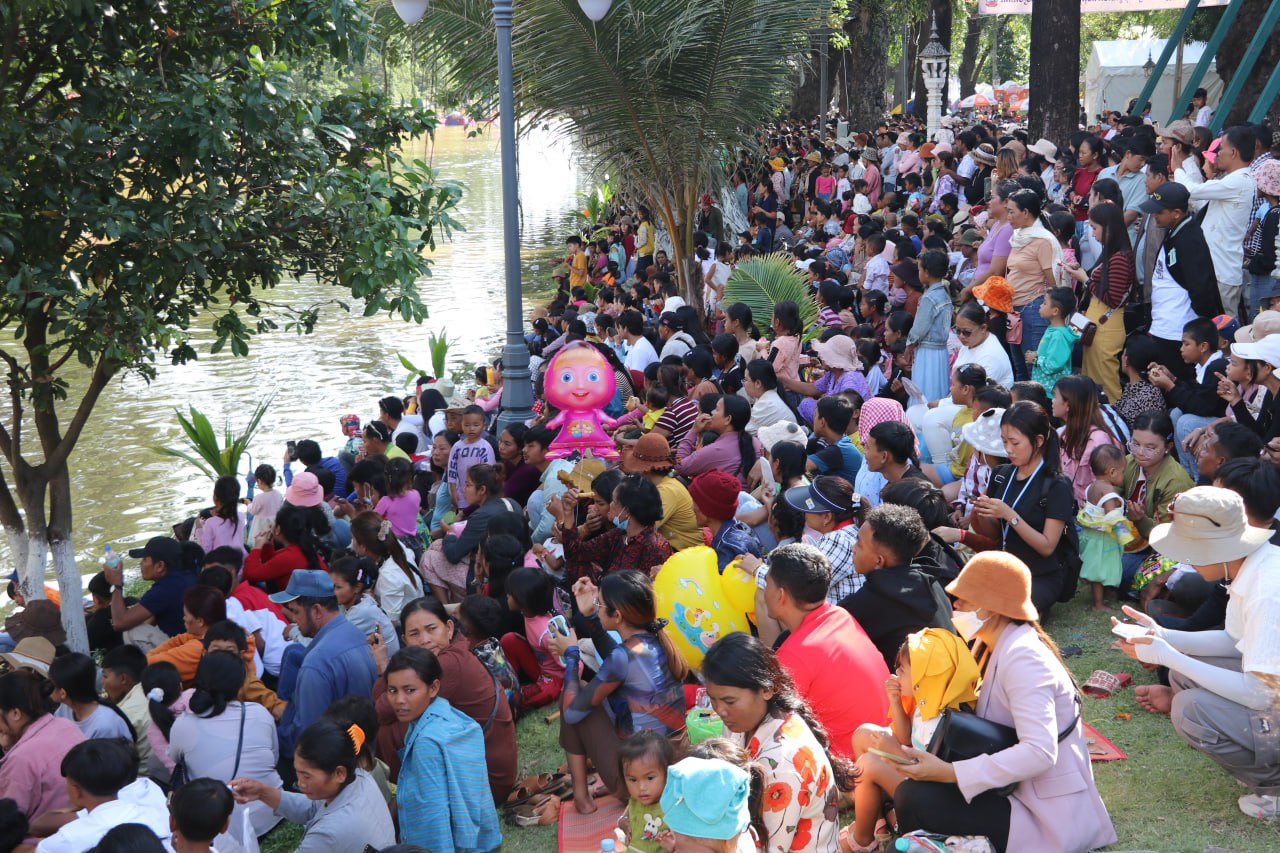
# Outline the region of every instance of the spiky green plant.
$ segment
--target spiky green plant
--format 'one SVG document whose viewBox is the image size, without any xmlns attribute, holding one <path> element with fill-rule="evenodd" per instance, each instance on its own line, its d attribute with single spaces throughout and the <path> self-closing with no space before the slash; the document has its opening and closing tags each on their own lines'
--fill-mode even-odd
<svg viewBox="0 0 1280 853">
<path fill-rule="evenodd" d="M 438 337 L 433 333 L 429 333 L 429 346 L 434 373 L 433 375 L 438 379 L 443 379 L 446 375 L 447 355 L 451 344 L 447 337 L 447 333 L 443 333 Z"/>
<path fill-rule="evenodd" d="M 797 269 L 791 256 L 782 252 L 753 258 L 735 267 L 725 286 L 724 305 L 742 302 L 751 308 L 753 318 L 758 325 L 762 326 L 768 323 L 778 302 L 789 300 L 795 302 L 799 309 L 802 328 L 807 328 L 817 319 L 819 308 L 806 276 Z"/>
<path fill-rule="evenodd" d="M 186 440 L 194 452 L 189 452 L 170 447 L 152 446 L 155 452 L 187 461 L 213 480 L 226 476 L 237 476 L 240 462 L 275 395 L 260 403 L 254 411 L 247 424 L 238 435 L 234 432 L 229 419 L 223 425 L 222 444 L 207 416 L 193 406 L 189 406 L 189 418 L 176 408 L 175 413 Z"/>
</svg>

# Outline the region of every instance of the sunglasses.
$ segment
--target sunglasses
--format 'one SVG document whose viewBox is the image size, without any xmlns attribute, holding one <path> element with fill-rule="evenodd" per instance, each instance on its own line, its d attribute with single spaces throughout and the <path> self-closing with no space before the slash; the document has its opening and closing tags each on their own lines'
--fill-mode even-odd
<svg viewBox="0 0 1280 853">
<path fill-rule="evenodd" d="M 959 327 L 952 327 L 958 337 L 964 338 L 968 338 L 976 332 L 976 329 L 963 329 Z"/>
</svg>

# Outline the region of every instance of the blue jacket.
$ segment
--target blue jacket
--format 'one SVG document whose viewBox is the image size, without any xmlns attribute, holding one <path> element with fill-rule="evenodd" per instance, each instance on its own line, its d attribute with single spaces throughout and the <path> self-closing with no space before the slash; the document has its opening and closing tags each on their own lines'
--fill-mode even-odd
<svg viewBox="0 0 1280 853">
<path fill-rule="evenodd" d="M 405 737 L 405 745 L 400 751 L 401 766 L 397 782 L 396 797 L 402 843 L 422 845 L 433 853 L 487 853 L 498 849 L 503 841 L 489 783 L 482 730 L 475 720 L 454 708 L 444 697 L 437 697 L 410 727 Z"/>
<path fill-rule="evenodd" d="M 319 465 L 332 473 L 335 479 L 333 494 L 342 496 L 346 494 L 346 471 L 337 457 L 330 456 L 321 458 Z M 291 485 L 293 477 L 291 465 L 286 464 L 283 470 L 283 476 L 286 487 Z"/>
<path fill-rule="evenodd" d="M 320 630 L 309 645 L 299 669 L 292 697 L 278 726 L 281 755 L 291 755 L 298 737 L 304 729 L 318 720 L 332 702 L 347 695 L 370 696 L 377 677 L 376 669 L 365 635 L 340 613 Z"/>
</svg>

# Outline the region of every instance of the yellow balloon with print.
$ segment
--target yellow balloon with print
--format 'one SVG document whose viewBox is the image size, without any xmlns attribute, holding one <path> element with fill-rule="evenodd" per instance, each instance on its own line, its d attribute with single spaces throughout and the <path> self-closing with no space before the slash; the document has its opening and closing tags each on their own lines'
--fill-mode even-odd
<svg viewBox="0 0 1280 853">
<path fill-rule="evenodd" d="M 698 668 L 710 647 L 720 638 L 736 631 L 749 631 L 749 623 L 746 610 L 740 604 L 742 597 L 739 583 L 734 589 L 734 600 L 739 602 L 738 606 L 732 603 L 718 569 L 715 551 L 704 545 L 679 551 L 665 562 L 654 581 L 657 615 L 669 621 L 664 630 L 692 668 Z M 740 569 L 726 568 L 726 576 L 732 571 L 743 574 Z"/>
</svg>

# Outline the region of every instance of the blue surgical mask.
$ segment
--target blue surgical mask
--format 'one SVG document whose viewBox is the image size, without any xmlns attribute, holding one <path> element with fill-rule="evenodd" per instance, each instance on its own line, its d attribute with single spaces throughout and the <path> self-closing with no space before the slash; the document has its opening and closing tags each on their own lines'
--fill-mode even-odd
<svg viewBox="0 0 1280 853">
<path fill-rule="evenodd" d="M 615 526 L 624 531 L 628 528 L 628 520 L 621 517 L 614 517 L 612 520 Z"/>
</svg>

